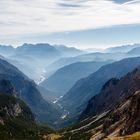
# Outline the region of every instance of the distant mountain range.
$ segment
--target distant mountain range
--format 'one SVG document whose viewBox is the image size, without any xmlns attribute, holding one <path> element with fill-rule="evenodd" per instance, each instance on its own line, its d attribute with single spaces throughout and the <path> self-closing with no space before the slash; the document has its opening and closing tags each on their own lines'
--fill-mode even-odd
<svg viewBox="0 0 140 140">
<path fill-rule="evenodd" d="M 126 53 L 130 51 L 135 48 L 140 47 L 140 44 L 134 44 L 132 45 L 126 45 L 114 47 L 109 48 L 105 50 L 105 52 L 114 53 L 119 53 L 117 52 L 122 53 Z"/>
<path fill-rule="evenodd" d="M 137 47 L 133 49 L 128 52 L 129 55 L 139 55 L 140 53 L 140 46 L 138 47 Z"/>
<path fill-rule="evenodd" d="M 40 55 L 40 58 L 42 53 L 42 58 L 45 54 L 46 55 L 53 57 L 50 55 L 60 55 L 64 57 L 66 56 L 70 57 L 68 56 L 74 56 L 79 55 L 83 53 L 85 53 L 81 50 L 73 47 L 69 47 L 62 45 L 51 45 L 47 43 L 43 43 L 33 44 L 24 43 L 23 45 L 16 47 L 5 45 L 0 45 L 0 54 L 4 56 L 7 55 L 5 56 L 12 55 L 14 53 L 18 53 L 24 55 L 22 54 L 27 55 Z"/>
<path fill-rule="evenodd" d="M 86 77 L 90 74 L 96 71 L 102 66 L 106 64 L 110 63 L 113 61 L 109 61 L 101 62 L 103 61 L 99 62 L 94 61 L 90 62 L 79 62 L 68 65 L 63 67 L 59 69 L 51 76 L 42 82 L 40 85 L 49 90 L 55 93 L 55 95 L 53 96 L 59 97 L 64 95 L 75 83 L 77 81 L 82 78 Z"/>
<path fill-rule="evenodd" d="M 81 54 L 85 53 L 84 52 L 75 48 L 70 48 L 63 45 L 52 45 L 45 43 L 47 44 L 42 43 L 38 44 L 28 44 L 26 43 L 16 48 L 9 46 L 1 45 L 0 48 L 0 54 L 7 58 L 10 62 L 11 63 L 17 67 L 28 76 L 32 79 L 36 81 L 38 83 L 44 79 L 44 77 L 48 76 L 48 74 L 47 74 L 49 70 L 48 65 L 52 63 L 58 59 L 62 57 L 69 56 L 75 56 Z"/>
<path fill-rule="evenodd" d="M 105 61 L 109 59 L 118 60 L 128 57 L 134 57 L 134 55 L 135 54 L 127 54 L 127 52 L 135 48 L 140 46 L 139 44 L 121 46 L 119 47 L 115 47 L 107 49 L 104 53 L 92 53 L 85 51 L 80 50 L 72 47 L 68 47 L 63 45 L 51 45 L 46 43 L 30 44 L 26 43 L 16 48 L 12 47 L 13 46 L 0 45 L 0 54 L 9 59 L 11 63 L 17 67 L 29 77 L 39 84 L 40 83 L 46 78 L 47 78 L 55 72 L 60 68 L 67 65 L 78 62 L 94 61 L 98 60 L 99 61 Z M 139 56 L 137 55 L 139 54 L 135 55 L 135 56 Z"/>
<path fill-rule="evenodd" d="M 108 61 L 112 60 L 113 61 L 118 60 L 122 60 L 120 59 L 126 58 L 129 56 L 128 55 L 124 53 L 103 53 L 97 52 L 95 53 L 88 53 L 80 55 L 73 57 L 64 57 L 63 59 L 63 57 L 55 61 L 51 64 L 47 67 L 49 67 L 48 70 L 48 75 L 51 76 L 53 74 L 59 69 L 63 67 L 74 63 L 81 62 L 96 61 Z M 132 56 L 130 55 L 129 55 L 130 58 Z"/>
<path fill-rule="evenodd" d="M 14 47 L 9 45 L 10 46 L 6 45 L 0 45 L 0 55 L 5 56 L 9 56 L 14 54 L 15 50 L 15 48 Z"/>
<path fill-rule="evenodd" d="M 72 47 L 68 47 L 64 45 L 53 45 L 53 47 L 57 49 L 61 54 L 63 57 L 72 57 L 83 54 L 84 52 L 85 54 L 85 52 L 79 49 Z"/>
<path fill-rule="evenodd" d="M 53 45 L 40 43 L 38 44 L 29 44 L 25 43 L 17 48 L 1 45 L 0 48 L 0 133 L 0 139 L 6 139 L 4 140 L 13 139 L 17 140 L 20 139 L 52 139 L 69 140 L 67 139 L 76 140 L 101 140 L 105 139 L 126 138 L 124 135 L 130 135 L 130 137 L 135 137 L 135 132 L 137 132 L 140 137 L 140 107 L 140 52 L 140 44 L 129 45 L 111 48 L 101 52 L 88 53 L 75 48 L 69 48 L 63 45 Z M 56 129 L 64 128 L 62 130 L 56 132 L 48 128 L 48 125 Z"/>
</svg>

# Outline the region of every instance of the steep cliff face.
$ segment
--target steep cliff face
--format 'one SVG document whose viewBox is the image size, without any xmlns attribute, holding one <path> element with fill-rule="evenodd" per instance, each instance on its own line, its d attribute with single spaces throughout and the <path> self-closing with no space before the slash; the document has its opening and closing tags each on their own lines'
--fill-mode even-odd
<svg viewBox="0 0 140 140">
<path fill-rule="evenodd" d="M 140 91 L 136 91 L 135 94 L 131 96 L 126 99 L 119 105 L 111 111 L 105 120 L 103 126 L 103 132 L 107 135 L 111 135 L 111 133 L 114 133 L 114 135 L 126 135 L 131 134 L 135 132 L 140 131 Z M 116 130 L 117 130 L 115 134 L 114 131 Z"/>
<path fill-rule="evenodd" d="M 125 76 L 120 79 L 121 80 L 116 79 L 112 79 L 107 82 L 103 87 L 100 93 L 92 98 L 88 103 L 87 107 L 83 113 L 82 112 L 81 118 L 83 118 L 91 116 L 97 115 L 106 111 L 113 109 L 115 105 L 121 101 L 125 98 L 133 94 L 134 92 L 139 90 L 140 88 L 140 69 L 138 68 L 133 71 L 134 72 L 129 73 Z"/>
<path fill-rule="evenodd" d="M 139 136 L 140 133 L 137 134 L 139 135 L 132 134 L 136 132 L 140 132 L 140 91 L 137 91 L 122 101 L 114 107 L 111 111 L 102 113 L 102 114 L 92 117 L 87 118 L 72 126 L 66 129 L 63 134 L 62 140 L 68 140 L 66 139 L 77 140 L 121 140 L 124 138 L 131 138 L 131 140 L 136 140 L 136 138 L 139 138 L 140 134 Z M 126 135 L 130 135 L 126 137 L 121 137 Z"/>
<path fill-rule="evenodd" d="M 6 123 L 10 120 L 17 118 L 19 118 L 23 120 L 26 120 L 28 122 L 33 121 L 34 123 L 34 117 L 30 109 L 26 106 L 24 102 L 23 102 L 19 99 L 11 95 L 1 94 L 0 95 L 0 121 L 1 119 L 0 124 L 4 125 Z"/>
<path fill-rule="evenodd" d="M 74 140 L 78 139 L 79 140 L 105 140 L 103 139 L 110 140 L 119 140 L 124 139 L 126 135 L 130 135 L 129 137 L 131 138 L 131 135 L 134 137 L 136 136 L 131 134 L 140 131 L 140 69 L 139 67 L 134 70 L 123 77 L 119 79 L 112 78 L 107 82 L 104 85 L 101 90 L 101 92 L 90 100 L 88 105 L 86 109 L 82 114 L 81 116 L 81 120 L 74 125 L 66 129 L 65 130 L 63 134 L 65 136 L 61 139 L 64 140 L 69 139 Z"/>
</svg>

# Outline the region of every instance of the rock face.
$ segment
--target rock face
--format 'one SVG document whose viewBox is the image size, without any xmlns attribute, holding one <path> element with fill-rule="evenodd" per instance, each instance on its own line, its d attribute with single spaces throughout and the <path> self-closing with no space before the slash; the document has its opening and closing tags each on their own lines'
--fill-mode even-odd
<svg viewBox="0 0 140 140">
<path fill-rule="evenodd" d="M 120 134 L 123 135 L 127 134 L 131 134 L 135 132 L 140 131 L 140 92 L 138 92 L 140 91 L 136 92 L 136 94 L 130 98 L 130 103 L 128 107 L 127 108 L 126 114 L 125 116 L 126 118 L 124 127 L 122 128 Z"/>
<path fill-rule="evenodd" d="M 86 109 L 83 113 L 81 117 L 82 120 L 81 120 L 76 124 L 66 129 L 64 135 L 64 140 L 67 139 L 75 140 L 78 139 L 103 140 L 106 138 L 111 140 L 115 137 L 130 135 L 136 132 L 140 131 L 140 68 L 136 68 L 135 70 L 128 74 L 118 80 L 118 79 L 113 78 L 107 82 L 106 83 L 102 88 L 101 92 L 97 95 L 91 99 Z M 115 139 L 118 140 L 118 138 Z"/>
<path fill-rule="evenodd" d="M 3 125 L 8 121 L 11 119 L 13 119 L 20 116 L 23 119 L 30 121 L 34 121 L 34 117 L 30 109 L 20 100 L 11 95 L 1 94 L 0 95 L 0 116 L 1 124 L 3 124 Z"/>
<path fill-rule="evenodd" d="M 30 121 L 34 121 L 34 116 L 31 111 L 24 102 L 19 99 L 16 95 L 17 95 L 14 88 L 11 83 L 10 81 L 3 79 L 1 80 L 0 81 L 0 116 L 1 124 L 7 123 L 6 122 L 10 119 L 12 119 L 20 116 L 23 119 Z"/>
<path fill-rule="evenodd" d="M 31 139 L 29 140 L 41 139 L 44 134 L 46 134 L 46 135 L 52 131 L 51 129 L 46 126 L 47 127 L 42 127 L 37 125 L 35 121 L 35 117 L 30 108 L 18 97 L 18 93 L 15 93 L 15 89 L 10 82 L 10 81 L 3 79 L 0 82 L 0 139 L 5 140 L 13 140 L 11 139 L 18 140 L 24 140 Z"/>
<path fill-rule="evenodd" d="M 22 140 L 29 139 L 31 140 L 40 139 L 39 134 L 45 133 L 45 134 L 49 133 L 49 131 L 50 129 L 46 127 L 44 129 L 37 125 L 35 122 L 34 116 L 29 107 L 22 101 L 18 98 L 12 95 L 8 94 L 1 94 L 0 92 L 0 139 L 3 140 L 13 140 L 11 139 L 18 140 Z"/>
<path fill-rule="evenodd" d="M 135 132 L 140 131 L 140 91 L 137 91 L 137 92 L 126 99 L 109 113 L 109 114 L 105 120 L 103 126 L 103 131 L 106 135 L 110 135 L 112 133 L 117 129 L 118 131 L 119 132 L 115 134 L 118 135 L 126 135 L 131 134 Z"/>
<path fill-rule="evenodd" d="M 113 109 L 116 104 L 121 101 L 125 98 L 131 95 L 135 92 L 139 90 L 140 88 L 140 69 L 138 68 L 133 71 L 134 72 L 129 73 L 120 79 L 121 80 L 116 79 L 112 79 L 107 82 L 103 87 L 100 93 L 92 98 L 88 103 L 87 107 L 84 112 L 83 112 L 81 117 L 84 118 L 84 117 L 97 115 L 109 110 Z"/>
<path fill-rule="evenodd" d="M 83 139 L 98 140 L 103 140 L 106 138 L 108 139 L 106 140 L 118 139 L 116 140 L 120 140 L 123 138 L 117 138 L 115 139 L 114 137 L 121 136 L 130 135 L 136 132 L 140 131 L 140 108 L 140 92 L 138 91 L 136 92 L 127 98 L 125 99 L 115 107 L 109 112 L 107 114 L 107 112 L 96 116 L 87 118 L 74 125 L 73 126 L 66 129 L 64 135 L 64 139 L 62 140 L 69 139 L 74 140 L 79 139 L 79 140 Z"/>
</svg>

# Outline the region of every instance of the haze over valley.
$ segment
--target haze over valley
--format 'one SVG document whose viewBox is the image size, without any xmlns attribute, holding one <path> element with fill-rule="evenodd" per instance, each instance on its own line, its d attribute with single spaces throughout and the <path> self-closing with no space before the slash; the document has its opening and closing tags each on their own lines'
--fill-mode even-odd
<svg viewBox="0 0 140 140">
<path fill-rule="evenodd" d="M 0 0 L 0 140 L 140 140 L 140 0 L 47 0 L 23 0 L 19 1 L 15 0 Z"/>
</svg>

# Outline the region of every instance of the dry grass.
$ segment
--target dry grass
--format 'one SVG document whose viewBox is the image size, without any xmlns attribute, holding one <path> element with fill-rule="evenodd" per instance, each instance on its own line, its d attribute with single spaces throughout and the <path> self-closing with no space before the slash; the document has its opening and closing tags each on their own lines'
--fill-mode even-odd
<svg viewBox="0 0 140 140">
<path fill-rule="evenodd" d="M 47 134 L 49 135 L 44 135 L 43 138 L 43 140 L 57 140 L 61 138 L 62 137 L 58 134 Z"/>
<path fill-rule="evenodd" d="M 140 140 L 140 132 L 138 132 L 134 133 L 134 134 L 121 137 L 117 137 L 107 138 L 104 140 Z"/>
</svg>

